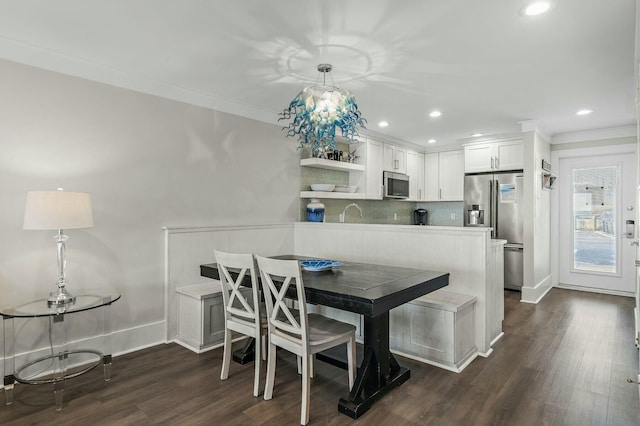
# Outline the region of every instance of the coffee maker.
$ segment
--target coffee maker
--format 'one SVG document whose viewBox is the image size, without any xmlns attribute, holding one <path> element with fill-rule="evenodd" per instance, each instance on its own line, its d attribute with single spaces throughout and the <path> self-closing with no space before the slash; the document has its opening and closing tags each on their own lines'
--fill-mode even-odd
<svg viewBox="0 0 640 426">
<path fill-rule="evenodd" d="M 414 211 L 414 224 L 417 225 L 427 225 L 427 210 L 420 208 L 415 210 Z"/>
</svg>

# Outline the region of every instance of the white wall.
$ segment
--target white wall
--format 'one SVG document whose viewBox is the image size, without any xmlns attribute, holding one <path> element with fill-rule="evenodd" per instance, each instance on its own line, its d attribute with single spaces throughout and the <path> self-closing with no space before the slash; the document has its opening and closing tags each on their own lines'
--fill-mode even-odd
<svg viewBox="0 0 640 426">
<path fill-rule="evenodd" d="M 524 142 L 524 165 L 525 185 L 524 232 L 524 281 L 522 291 L 522 302 L 535 303 L 544 296 L 551 286 L 550 242 L 551 238 L 550 229 L 550 191 L 542 189 L 542 160 L 551 161 L 550 144 L 540 135 L 536 132 L 523 132 Z"/>
<path fill-rule="evenodd" d="M 69 290 L 75 292 L 82 288 L 99 288 L 123 293 L 122 300 L 114 305 L 114 330 L 131 329 L 164 321 L 163 226 L 290 223 L 298 219 L 300 176 L 295 140 L 285 139 L 280 127 L 202 108 L 0 60 L 0 200 L 0 229 L 3 239 L 0 249 L 0 305 L 6 306 L 44 297 L 54 289 L 56 277 L 56 254 L 52 231 L 22 231 L 26 191 L 64 189 L 92 193 L 96 227 L 85 230 L 70 230 L 67 253 Z M 124 339 L 121 345 L 135 345 Z"/>
</svg>

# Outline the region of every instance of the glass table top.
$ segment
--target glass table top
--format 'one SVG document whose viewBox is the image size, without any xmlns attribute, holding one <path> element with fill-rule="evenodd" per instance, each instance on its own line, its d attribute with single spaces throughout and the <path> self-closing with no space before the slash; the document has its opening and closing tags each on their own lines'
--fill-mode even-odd
<svg viewBox="0 0 640 426">
<path fill-rule="evenodd" d="M 7 317 L 35 317 L 56 315 L 61 314 L 78 312 L 93 309 L 110 304 L 120 299 L 121 294 L 78 294 L 74 303 L 63 306 L 48 306 L 46 298 L 28 303 L 18 306 L 0 308 L 0 316 Z"/>
</svg>

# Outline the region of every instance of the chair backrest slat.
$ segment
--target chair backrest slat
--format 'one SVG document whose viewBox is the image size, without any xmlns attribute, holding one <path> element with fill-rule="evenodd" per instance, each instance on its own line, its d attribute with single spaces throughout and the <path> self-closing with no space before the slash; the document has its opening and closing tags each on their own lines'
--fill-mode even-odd
<svg viewBox="0 0 640 426">
<path fill-rule="evenodd" d="M 251 322 L 259 326 L 260 317 L 259 308 L 259 291 L 255 265 L 255 261 L 252 254 L 240 254 L 220 252 L 216 250 L 215 252 L 216 261 L 220 275 L 223 299 L 225 310 L 225 321 L 233 321 L 243 323 Z M 253 300 L 249 301 L 241 291 L 243 282 L 248 275 L 251 283 L 251 294 Z M 237 273 L 237 277 L 234 280 L 232 273 Z"/>
<path fill-rule="evenodd" d="M 303 345 L 308 346 L 308 334 L 306 300 L 302 278 L 298 262 L 294 260 L 279 260 L 256 256 L 258 262 L 268 318 L 270 334 L 283 334 L 301 339 Z M 293 297 L 289 289 L 292 285 L 295 286 L 295 300 L 297 304 L 298 314 L 287 305 L 285 299 Z"/>
</svg>

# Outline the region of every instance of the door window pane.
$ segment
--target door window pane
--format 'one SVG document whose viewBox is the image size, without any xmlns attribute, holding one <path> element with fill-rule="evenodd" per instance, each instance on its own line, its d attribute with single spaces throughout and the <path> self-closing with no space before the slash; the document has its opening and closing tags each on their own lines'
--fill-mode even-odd
<svg viewBox="0 0 640 426">
<path fill-rule="evenodd" d="M 574 239 L 573 243 L 574 253 L 573 270 L 582 271 L 606 273 L 617 273 L 616 232 L 617 227 L 616 219 L 618 167 L 614 166 L 602 167 L 580 168 L 573 169 L 573 207 Z"/>
</svg>

